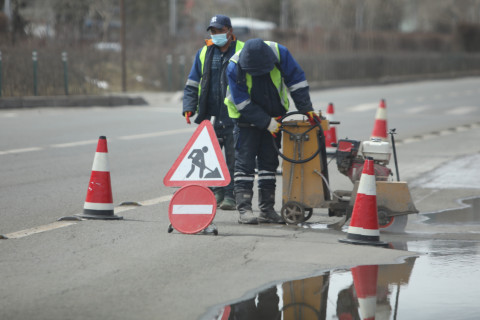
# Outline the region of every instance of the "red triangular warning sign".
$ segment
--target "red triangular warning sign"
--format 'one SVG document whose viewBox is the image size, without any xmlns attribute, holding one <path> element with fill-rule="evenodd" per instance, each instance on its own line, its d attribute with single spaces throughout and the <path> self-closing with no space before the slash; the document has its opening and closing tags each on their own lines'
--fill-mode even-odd
<svg viewBox="0 0 480 320">
<path fill-rule="evenodd" d="M 212 125 L 209 120 L 203 120 L 200 124 L 186 145 L 177 159 L 164 178 L 164 186 L 179 187 L 189 184 L 194 184 L 204 186 L 226 186 L 230 183 L 231 179 L 225 160 Z"/>
</svg>

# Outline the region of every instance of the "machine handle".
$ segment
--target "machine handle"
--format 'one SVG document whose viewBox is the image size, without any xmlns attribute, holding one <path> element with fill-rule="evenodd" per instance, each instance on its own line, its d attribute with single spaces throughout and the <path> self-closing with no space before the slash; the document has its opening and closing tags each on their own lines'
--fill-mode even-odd
<svg viewBox="0 0 480 320">
<path fill-rule="evenodd" d="M 305 159 L 299 160 L 289 158 L 284 155 L 279 149 L 277 145 L 274 137 L 272 136 L 274 147 L 280 157 L 285 160 L 292 163 L 299 164 L 305 163 L 312 160 L 313 159 L 320 153 L 321 149 L 321 144 L 319 143 L 318 145 L 318 149 L 309 157 Z M 279 128 L 279 132 L 284 131 L 291 134 L 293 134 L 289 132 L 284 128 L 283 123 L 284 119 L 293 115 L 298 114 L 304 115 L 305 114 L 299 111 L 294 111 L 285 114 L 277 121 L 281 124 Z M 315 125 L 310 127 L 309 129 L 302 133 L 302 135 L 304 135 L 315 128 L 315 127 L 319 127 L 320 129 L 318 138 L 323 135 L 323 131 L 321 126 L 320 123 L 316 123 Z M 321 139 L 318 139 L 320 143 Z"/>
</svg>

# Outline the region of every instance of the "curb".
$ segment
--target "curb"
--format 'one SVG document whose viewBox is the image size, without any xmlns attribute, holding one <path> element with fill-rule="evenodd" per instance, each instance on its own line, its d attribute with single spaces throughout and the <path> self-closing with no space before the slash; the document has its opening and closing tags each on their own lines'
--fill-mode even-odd
<svg viewBox="0 0 480 320">
<path fill-rule="evenodd" d="M 117 106 L 140 105 L 148 105 L 147 101 L 141 96 L 110 95 L 100 96 L 92 96 L 80 95 L 78 96 L 51 96 L 47 97 L 41 96 L 33 96 L 13 98 L 0 98 L 0 109 L 26 108 L 47 107 L 81 107 L 102 106 L 113 107 Z"/>
</svg>

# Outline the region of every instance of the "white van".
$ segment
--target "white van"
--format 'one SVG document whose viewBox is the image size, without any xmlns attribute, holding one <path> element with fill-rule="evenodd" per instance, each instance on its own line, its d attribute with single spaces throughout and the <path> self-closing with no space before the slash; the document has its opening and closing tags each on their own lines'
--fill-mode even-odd
<svg viewBox="0 0 480 320">
<path fill-rule="evenodd" d="M 236 36 L 243 41 L 247 40 L 249 38 L 260 38 L 268 40 L 273 38 L 273 32 L 276 28 L 276 24 L 272 22 L 264 21 L 256 19 L 243 17 L 235 17 L 230 19 Z"/>
</svg>

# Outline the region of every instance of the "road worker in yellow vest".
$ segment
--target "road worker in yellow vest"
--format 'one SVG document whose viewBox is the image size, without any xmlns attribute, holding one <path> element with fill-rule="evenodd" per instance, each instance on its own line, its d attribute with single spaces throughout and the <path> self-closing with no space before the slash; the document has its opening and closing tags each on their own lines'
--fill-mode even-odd
<svg viewBox="0 0 480 320">
<path fill-rule="evenodd" d="M 221 148 L 223 148 L 226 161 L 231 177 L 233 177 L 235 157 L 233 134 L 234 123 L 229 116 L 224 102 L 227 86 L 227 81 L 225 71 L 229 61 L 235 52 L 242 48 L 244 43 L 237 40 L 234 34 L 230 18 L 223 15 L 216 15 L 211 18 L 207 31 L 212 35 L 210 39 L 205 40 L 206 44 L 197 52 L 184 89 L 183 106 L 182 114 L 189 124 L 192 116 L 197 115 L 194 122 L 198 124 L 206 119 L 211 120 Z M 233 178 L 229 186 L 212 188 L 219 207 L 224 210 L 235 210 L 236 206 L 233 191 Z"/>
<path fill-rule="evenodd" d="M 279 124 L 276 119 L 286 114 L 289 108 L 288 92 L 298 111 L 303 112 L 312 124 L 320 119 L 313 111 L 312 105 L 309 93 L 309 86 L 303 70 L 286 47 L 274 42 L 266 41 L 259 39 L 252 39 L 245 42 L 244 47 L 231 58 L 227 70 L 227 77 L 229 86 L 225 100 L 230 117 L 235 120 L 236 126 L 234 131 L 235 143 L 235 157 L 234 186 L 237 208 L 239 215 L 238 223 L 247 224 L 270 223 L 284 223 L 283 218 L 274 210 L 276 183 L 276 170 L 279 164 L 278 155 L 275 148 L 274 143 L 280 146 L 280 139 Z M 252 209 L 252 204 L 254 177 L 256 165 L 258 172 L 258 194 L 260 214 L 255 216 Z"/>
</svg>

